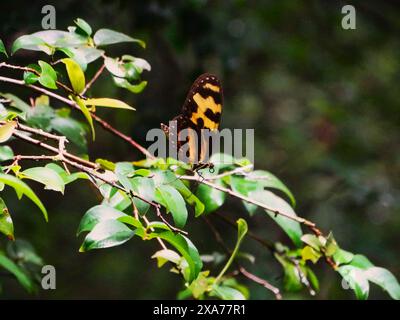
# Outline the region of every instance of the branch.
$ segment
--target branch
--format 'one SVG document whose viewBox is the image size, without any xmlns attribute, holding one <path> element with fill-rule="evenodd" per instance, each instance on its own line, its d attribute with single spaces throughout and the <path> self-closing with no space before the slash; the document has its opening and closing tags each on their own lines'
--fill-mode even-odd
<svg viewBox="0 0 400 320">
<path fill-rule="evenodd" d="M 229 194 L 235 197 L 252 204 L 256 205 L 277 215 L 280 215 L 292 220 L 296 221 L 309 227 L 316 233 L 320 236 L 322 233 L 316 226 L 313 222 L 298 216 L 293 216 L 270 207 L 259 201 L 250 198 L 234 191 L 228 188 L 215 184 L 211 182 L 206 178 L 201 177 L 197 175 L 198 176 L 179 176 L 180 179 L 186 180 L 190 180 L 198 182 L 206 185 L 218 190 Z"/>
<path fill-rule="evenodd" d="M 81 94 L 84 95 L 87 91 L 94 83 L 99 77 L 102 73 L 105 67 L 105 66 L 104 62 L 102 65 L 93 77 L 86 85 L 84 89 Z"/>
<path fill-rule="evenodd" d="M 0 81 L 14 84 L 26 87 L 49 96 L 58 100 L 64 103 L 73 108 L 81 111 L 79 105 L 74 101 L 68 99 L 44 88 L 33 85 L 26 84 L 23 80 L 19 80 L 11 78 L 0 76 Z M 107 130 L 136 148 L 141 152 L 147 157 L 154 160 L 154 156 L 145 148 L 138 143 L 130 137 L 124 134 L 107 122 L 91 111 L 91 115 L 93 119 L 100 124 L 103 128 Z"/>
</svg>

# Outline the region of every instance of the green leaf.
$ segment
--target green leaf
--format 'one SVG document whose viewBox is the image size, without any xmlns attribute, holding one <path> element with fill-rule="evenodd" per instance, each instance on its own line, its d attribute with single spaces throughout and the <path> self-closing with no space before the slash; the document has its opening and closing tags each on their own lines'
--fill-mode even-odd
<svg viewBox="0 0 400 320">
<path fill-rule="evenodd" d="M 183 197 L 188 204 L 194 206 L 195 210 L 195 216 L 197 217 L 201 215 L 204 211 L 205 207 L 204 205 L 192 192 L 175 174 L 168 170 L 165 171 L 157 170 L 153 171 L 154 177 L 154 181 L 155 179 L 157 185 L 169 185 L 176 189 Z M 138 174 L 137 171 L 135 171 L 135 174 Z"/>
<path fill-rule="evenodd" d="M 21 49 L 33 50 L 38 51 L 42 51 L 50 55 L 52 52 L 52 48 L 46 44 L 47 43 L 38 37 L 33 35 L 23 35 L 15 40 L 12 46 L 11 53 L 12 54 Z"/>
<path fill-rule="evenodd" d="M 5 145 L 4 146 L 0 146 L 0 161 L 4 161 L 13 159 L 14 155 L 13 151 L 9 146 Z"/>
<path fill-rule="evenodd" d="M 39 59 L 38 63 L 41 68 L 41 72 L 39 77 L 38 79 L 39 83 L 45 87 L 52 89 L 57 89 L 56 81 L 57 79 L 57 75 L 55 71 L 51 65 Z"/>
<path fill-rule="evenodd" d="M 122 33 L 118 32 L 108 29 L 99 29 L 95 34 L 93 38 L 94 42 L 95 42 L 96 46 L 108 45 L 123 42 L 135 42 L 137 43 L 144 48 L 145 48 L 145 43 L 141 40 L 133 38 Z"/>
<path fill-rule="evenodd" d="M 51 131 L 51 121 L 55 116 L 54 110 L 49 106 L 47 105 L 35 105 L 35 107 L 31 108 L 27 113 L 26 123 L 30 126 L 37 128 L 39 128 L 46 131 Z"/>
<path fill-rule="evenodd" d="M 3 199 L 0 196 L 0 232 L 7 236 L 10 240 L 14 240 L 14 229 L 13 222 L 10 215 L 7 207 Z"/>
<path fill-rule="evenodd" d="M 75 144 L 81 151 L 85 151 L 87 147 L 86 136 L 85 138 L 86 132 L 82 124 L 75 120 L 71 118 L 58 117 L 51 119 L 51 125 L 53 129 L 57 131 L 63 135 L 67 137 L 67 139 Z"/>
<path fill-rule="evenodd" d="M 319 259 L 322 255 L 319 251 L 315 250 L 313 247 L 309 246 L 305 246 L 301 251 L 301 255 L 303 260 L 305 261 L 310 260 L 315 264 Z"/>
<path fill-rule="evenodd" d="M 268 188 L 276 189 L 281 191 L 286 194 L 289 198 L 293 207 L 295 207 L 296 204 L 295 199 L 293 195 L 289 189 L 283 184 L 281 180 L 279 180 L 276 176 L 269 172 L 264 170 L 256 170 L 251 172 L 246 176 L 245 180 L 255 181 L 262 185 L 263 187 Z"/>
<path fill-rule="evenodd" d="M 153 201 L 155 196 L 155 188 L 153 180 L 145 177 L 135 177 L 130 179 L 131 185 L 131 190 L 145 199 L 149 201 Z M 133 197 L 133 201 L 140 214 L 142 215 L 146 214 L 150 207 L 150 204 L 145 202 L 139 198 Z"/>
<path fill-rule="evenodd" d="M 0 126 L 0 143 L 6 142 L 12 135 L 17 125 L 15 121 L 10 121 L 12 122 L 8 122 Z"/>
<path fill-rule="evenodd" d="M 19 179 L 13 176 L 8 174 L 4 174 L 0 173 L 0 182 L 2 182 L 7 185 L 13 187 L 16 192 L 19 199 L 24 195 L 25 195 L 32 201 L 37 205 L 42 212 L 47 222 L 48 218 L 47 212 L 44 206 L 40 200 L 36 195 L 31 189 L 29 186 Z"/>
<path fill-rule="evenodd" d="M 202 268 L 202 262 L 199 254 L 197 249 L 189 239 L 184 236 L 180 234 L 175 234 L 170 231 L 164 231 L 160 232 L 154 232 L 149 235 L 150 239 L 156 238 L 160 238 L 168 242 L 177 249 L 178 252 L 184 257 L 188 264 L 190 272 L 189 277 L 187 280 L 189 283 L 196 279 L 200 272 Z"/>
<path fill-rule="evenodd" d="M 68 76 L 74 92 L 79 94 L 84 90 L 86 82 L 85 81 L 85 76 L 79 64 L 72 59 L 70 58 L 65 58 L 60 61 L 65 64 L 67 71 Z"/>
<path fill-rule="evenodd" d="M 53 170 L 60 176 L 64 183 L 66 185 L 78 179 L 85 179 L 85 180 L 89 179 L 89 177 L 85 172 L 81 172 L 67 173 L 63 168 L 58 165 L 54 163 L 50 163 L 45 166 L 45 167 Z"/>
<path fill-rule="evenodd" d="M 301 237 L 301 239 L 302 241 L 307 244 L 314 249 L 319 251 L 323 246 L 319 239 L 314 235 L 312 234 L 306 234 Z"/>
<path fill-rule="evenodd" d="M 89 36 L 92 34 L 92 29 L 90 25 L 84 20 L 80 18 L 78 18 L 74 21 L 77 26 Z"/>
<path fill-rule="evenodd" d="M 8 56 L 6 49 L 2 40 L 0 38 L 0 53 L 3 53 L 7 58 Z"/>
<path fill-rule="evenodd" d="M 345 266 L 340 266 L 337 270 L 341 275 L 345 281 L 347 281 L 349 285 L 354 291 L 358 300 L 364 300 L 368 298 L 369 292 L 369 283 L 364 271 L 356 267 L 349 265 L 343 265 Z"/>
<path fill-rule="evenodd" d="M 108 98 L 92 98 L 94 99 L 89 99 L 85 100 L 86 104 L 87 105 L 92 106 L 96 106 L 114 108 L 124 109 L 133 110 L 137 110 L 124 102 L 116 99 Z"/>
<path fill-rule="evenodd" d="M 246 300 L 246 299 L 242 292 L 236 289 L 227 286 L 223 286 L 219 285 L 221 286 L 214 286 L 212 287 L 212 291 L 210 293 L 211 296 L 216 296 L 221 299 L 224 300 Z"/>
<path fill-rule="evenodd" d="M 215 189 L 203 184 L 200 184 L 197 189 L 196 194 L 198 198 L 204 205 L 205 206 L 204 213 L 208 214 L 209 213 L 213 212 L 223 205 L 225 201 L 226 197 L 225 193 L 219 190 Z M 214 183 L 220 186 L 224 186 L 223 182 L 219 179 L 215 181 L 214 182 Z"/>
<path fill-rule="evenodd" d="M 123 192 L 114 188 L 109 185 L 104 183 L 100 186 L 100 190 L 104 198 L 102 204 L 107 204 L 112 207 L 118 210 L 122 211 L 129 207 L 131 204 L 131 199 Z"/>
<path fill-rule="evenodd" d="M 171 212 L 175 224 L 179 229 L 185 226 L 187 220 L 188 214 L 184 199 L 178 191 L 174 188 L 168 185 L 162 185 L 157 187 L 155 193 L 156 201 L 165 206 L 167 210 Z"/>
<path fill-rule="evenodd" d="M 78 228 L 77 235 L 81 234 L 83 232 L 87 231 L 91 231 L 94 227 L 94 226 L 103 221 L 110 220 L 116 220 L 121 217 L 128 216 L 123 212 L 118 210 L 110 206 L 102 204 L 104 205 L 98 205 L 89 209 L 82 218 Z"/>
<path fill-rule="evenodd" d="M 232 190 L 245 196 L 248 196 L 250 192 L 259 191 L 263 189 L 263 187 L 259 182 L 255 181 L 251 181 L 247 180 L 242 177 L 232 176 L 230 176 L 227 180 L 231 186 Z M 256 211 L 258 207 L 245 201 L 241 201 L 251 216 Z"/>
<path fill-rule="evenodd" d="M 369 267 L 364 273 L 367 279 L 372 282 L 383 288 L 392 298 L 396 300 L 400 300 L 400 286 L 397 280 L 394 276 L 389 270 L 379 267 Z"/>
<path fill-rule="evenodd" d="M 82 245 L 79 250 L 81 252 L 90 251 L 88 250 L 106 248 L 120 245 L 131 239 L 135 232 L 133 231 L 123 223 L 117 220 L 106 220 L 100 222 L 94 226 L 90 233 L 86 236 L 84 241 Z"/>
<path fill-rule="evenodd" d="M 336 264 L 340 265 L 342 264 L 346 264 L 351 262 L 354 256 L 354 254 L 352 253 L 339 248 L 335 253 L 333 256 L 333 258 Z"/>
<path fill-rule="evenodd" d="M 65 185 L 63 180 L 57 172 L 47 167 L 34 167 L 25 170 L 21 173 L 22 177 L 36 181 L 45 185 L 44 189 L 47 189 L 61 192 L 63 194 L 65 189 Z"/>
<path fill-rule="evenodd" d="M 70 96 L 70 99 L 76 102 L 86 119 L 91 129 L 91 130 L 93 141 L 95 140 L 95 131 L 91 114 L 89 110 L 86 106 L 85 101 L 77 96 Z"/>
<path fill-rule="evenodd" d="M 151 258 L 156 258 L 157 260 L 157 266 L 160 268 L 167 262 L 169 261 L 175 264 L 178 264 L 181 258 L 175 251 L 168 249 L 164 249 L 156 252 Z"/>
<path fill-rule="evenodd" d="M 20 239 L 15 240 L 17 241 L 9 242 L 7 245 L 7 252 L 9 257 L 16 261 L 20 263 L 28 263 L 40 266 L 44 265 L 42 258 L 38 256 L 35 250 L 31 244 L 27 241 Z"/>
<path fill-rule="evenodd" d="M 272 192 L 265 190 L 260 191 L 250 192 L 249 197 L 264 204 L 272 209 L 274 211 L 266 210 L 266 211 L 271 218 L 277 222 L 280 227 L 284 230 L 298 248 L 301 246 L 301 240 L 302 232 L 301 227 L 299 222 L 293 220 L 283 216 L 275 213 L 275 211 L 281 212 L 291 216 L 296 216 L 296 215 L 291 206 L 287 202 L 273 194 Z"/>
<path fill-rule="evenodd" d="M 137 94 L 143 91 L 147 85 L 147 81 L 142 81 L 138 84 L 135 85 L 130 83 L 128 80 L 123 78 L 113 77 L 113 80 L 115 84 L 119 87 L 124 88 L 128 90 L 133 93 Z"/>
<path fill-rule="evenodd" d="M 116 170 L 115 169 L 115 163 L 106 159 L 104 159 L 98 158 L 100 159 L 96 159 L 95 162 L 96 163 L 100 164 L 101 168 L 112 171 Z"/>
<path fill-rule="evenodd" d="M 374 267 L 374 265 L 370 262 L 368 258 L 363 255 L 359 254 L 356 254 L 351 261 L 350 264 L 355 267 L 365 270 L 371 267 Z"/>
<path fill-rule="evenodd" d="M 18 281 L 28 292 L 32 292 L 34 289 L 34 285 L 30 278 L 26 275 L 22 269 L 11 260 L 7 257 L 6 257 L 2 251 L 0 251 L 0 266 L 2 267 L 14 275 Z"/>
</svg>

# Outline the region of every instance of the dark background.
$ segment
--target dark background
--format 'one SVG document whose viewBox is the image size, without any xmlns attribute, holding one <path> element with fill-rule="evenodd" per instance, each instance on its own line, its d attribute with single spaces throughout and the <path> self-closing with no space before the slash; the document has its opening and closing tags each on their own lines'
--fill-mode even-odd
<svg viewBox="0 0 400 320">
<path fill-rule="evenodd" d="M 400 12 L 396 1 L 360 1 L 355 4 L 357 12 L 357 30 L 341 29 L 341 6 L 350 3 L 339 1 L 120 1 L 14 1 L 1 2 L 0 36 L 9 48 L 17 36 L 41 30 L 41 9 L 44 4 L 54 4 L 57 11 L 57 29 L 65 29 L 77 17 L 83 18 L 96 30 L 104 26 L 147 41 L 146 51 L 130 44 L 115 45 L 107 52 L 112 56 L 127 52 L 149 60 L 153 70 L 143 76 L 149 83 L 143 94 L 137 95 L 113 87 L 110 77 L 104 74 L 93 88 L 93 96 L 107 96 L 119 98 L 136 107 L 136 112 L 101 110 L 100 114 L 120 129 L 144 144 L 147 130 L 167 121 L 178 113 L 192 81 L 203 72 L 216 73 L 223 82 L 225 99 L 222 128 L 255 128 L 256 141 L 255 168 L 269 170 L 281 178 L 292 191 L 297 199 L 296 213 L 315 222 L 326 232 L 332 230 L 340 246 L 353 252 L 365 254 L 374 264 L 385 267 L 400 277 L 399 240 L 400 213 L 399 92 Z M 30 240 L 47 263 L 57 267 L 57 289 L 30 296 L 12 279 L 2 279 L 3 291 L 1 298 L 174 298 L 183 285 L 179 276 L 169 273 L 167 266 L 159 270 L 150 256 L 158 249 L 157 243 L 142 242 L 135 238 L 119 247 L 80 254 L 78 250 L 82 239 L 74 236 L 81 217 L 87 209 L 99 203 L 99 197 L 89 184 L 82 183 L 69 186 L 64 197 L 33 184 L 50 213 L 50 223 L 45 223 L 34 206 L 26 200 L 19 202 L 10 191 L 5 198 L 15 223 L 17 237 Z M 98 128 L 96 142 L 90 144 L 91 158 L 101 157 L 116 161 L 141 159 L 142 154 Z M 232 200 L 219 211 L 226 216 L 245 216 L 253 232 L 264 238 L 289 244 L 288 239 L 276 225 L 261 212 L 250 219 L 237 201 Z M 257 256 L 256 263 L 248 269 L 281 287 L 282 271 L 274 258 L 256 243 L 246 240 L 243 249 Z M 321 287 L 316 299 L 353 299 L 352 291 L 342 289 L 339 275 L 321 261 L 315 268 Z M 201 219 L 191 218 L 188 227 L 192 239 L 202 254 L 220 250 L 208 228 Z M 22 50 L 11 61 L 24 65 L 36 61 L 40 55 Z M 227 242 L 233 246 L 236 232 L 211 216 Z M 241 280 L 251 288 L 251 299 L 273 298 L 263 287 Z M 30 92 L 1 85 L 1 92 L 11 91 L 27 97 Z M 371 291 L 371 298 L 388 298 L 379 288 L 374 286 Z M 305 291 L 295 294 L 283 294 L 287 298 L 309 299 Z M 94 74 L 98 62 L 90 66 L 89 73 Z M 6 240 L 2 238 L 0 247 L 4 247 Z"/>
</svg>

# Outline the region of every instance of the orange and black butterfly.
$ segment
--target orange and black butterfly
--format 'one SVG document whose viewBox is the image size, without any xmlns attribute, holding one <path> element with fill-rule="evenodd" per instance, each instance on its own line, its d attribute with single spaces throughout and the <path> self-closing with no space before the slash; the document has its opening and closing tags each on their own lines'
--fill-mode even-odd
<svg viewBox="0 0 400 320">
<path fill-rule="evenodd" d="M 169 127 L 161 123 L 161 127 L 169 138 L 169 143 L 182 153 L 181 147 L 187 143 L 188 148 L 184 151 L 189 163 L 193 165 L 194 171 L 211 165 L 205 162 L 207 159 L 207 153 L 210 149 L 210 140 L 203 137 L 201 129 L 207 129 L 211 132 L 217 132 L 220 124 L 223 102 L 223 93 L 221 84 L 218 78 L 214 75 L 206 73 L 197 78 L 193 84 L 188 94 L 182 109 L 182 113 L 174 118 Z M 179 141 L 178 137 L 173 135 L 174 131 L 178 136 L 185 129 L 192 129 L 197 135 L 188 134 L 185 141 Z M 178 152 L 178 159 L 182 158 Z"/>
</svg>

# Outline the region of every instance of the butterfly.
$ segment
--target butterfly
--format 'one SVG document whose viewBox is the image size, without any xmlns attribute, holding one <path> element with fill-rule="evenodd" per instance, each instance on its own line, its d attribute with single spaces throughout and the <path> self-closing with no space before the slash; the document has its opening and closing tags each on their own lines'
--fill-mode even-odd
<svg viewBox="0 0 400 320">
<path fill-rule="evenodd" d="M 169 139 L 169 143 L 179 151 L 177 155 L 179 160 L 186 158 L 188 163 L 192 165 L 193 170 L 197 170 L 207 167 L 214 166 L 206 161 L 211 150 L 210 143 L 210 139 L 204 136 L 202 129 L 207 129 L 211 132 L 217 132 L 221 121 L 223 101 L 223 92 L 220 80 L 214 75 L 206 73 L 197 78 L 190 89 L 182 108 L 182 113 L 177 116 L 170 122 L 170 126 L 161 123 L 161 127 Z M 184 129 L 189 129 L 185 140 L 181 142 L 178 138 Z M 187 148 L 181 148 L 186 144 Z"/>
</svg>

